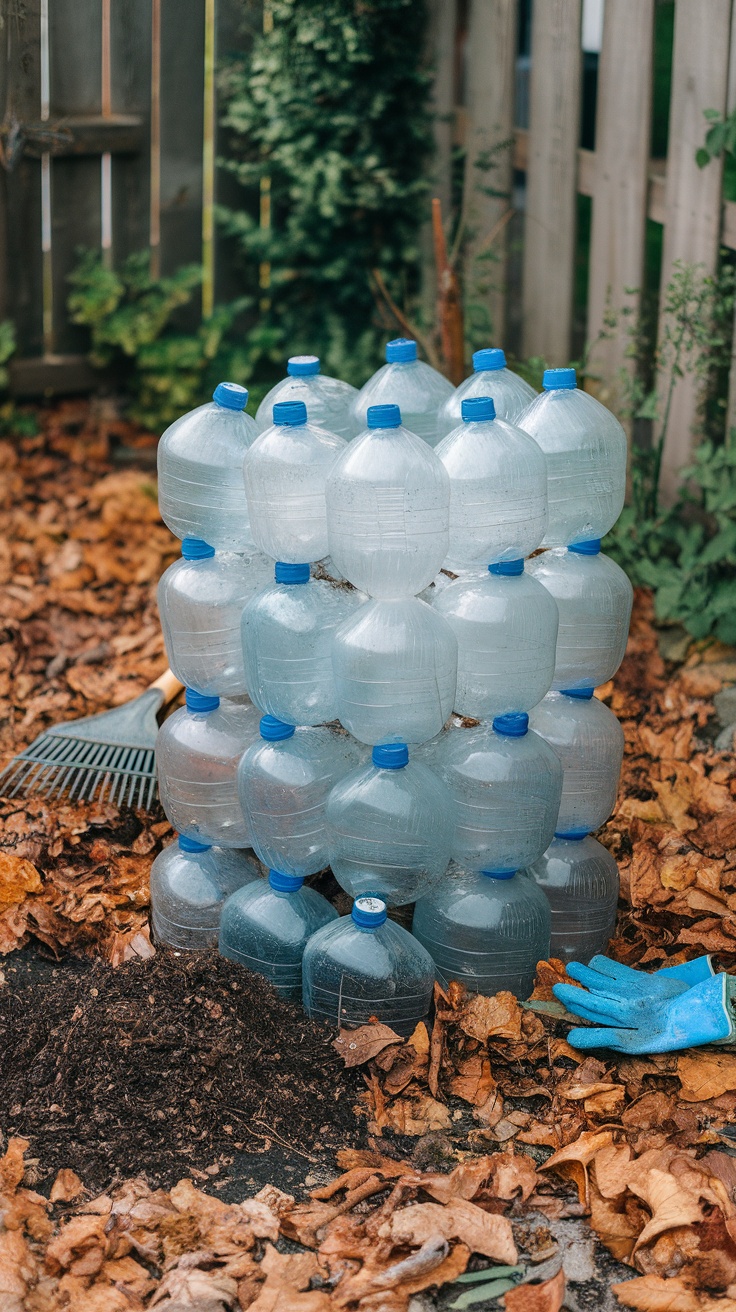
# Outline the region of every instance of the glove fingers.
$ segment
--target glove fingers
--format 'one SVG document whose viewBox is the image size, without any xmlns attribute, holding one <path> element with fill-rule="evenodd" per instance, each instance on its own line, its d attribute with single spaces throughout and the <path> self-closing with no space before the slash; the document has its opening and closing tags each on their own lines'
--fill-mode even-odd
<svg viewBox="0 0 736 1312">
<path fill-rule="evenodd" d="M 569 962 L 566 967 L 566 971 L 569 977 L 578 981 L 593 992 L 600 993 L 608 993 L 611 986 L 611 978 L 579 962 Z"/>
<path fill-rule="evenodd" d="M 607 999 L 596 997 L 572 986 L 556 985 L 554 989 L 555 996 L 561 1001 L 568 1011 L 585 1019 L 598 1023 L 607 1023 L 613 1025 L 625 1024 L 628 1017 L 622 1016 L 621 1011 L 617 1004 Z"/>
<path fill-rule="evenodd" d="M 567 1038 L 572 1047 L 579 1049 L 588 1049 L 605 1047 L 617 1051 L 633 1054 L 641 1052 L 652 1051 L 642 1039 L 638 1031 L 605 1028 L 575 1029 L 570 1030 Z"/>
</svg>

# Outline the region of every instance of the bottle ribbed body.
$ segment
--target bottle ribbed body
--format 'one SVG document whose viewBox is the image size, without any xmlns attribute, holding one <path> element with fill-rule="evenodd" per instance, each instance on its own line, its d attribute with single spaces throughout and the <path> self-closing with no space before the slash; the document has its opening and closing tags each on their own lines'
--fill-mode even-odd
<svg viewBox="0 0 736 1312">
<path fill-rule="evenodd" d="M 158 587 L 158 604 L 167 655 L 171 669 L 183 684 L 202 693 L 226 697 L 240 696 L 247 692 L 240 630 L 241 616 L 246 603 L 272 576 L 273 562 L 259 552 L 253 551 L 241 554 L 225 552 L 200 560 L 179 559 L 161 575 Z"/>
<path fill-rule="evenodd" d="M 624 430 L 613 414 L 586 392 L 574 388 L 547 390 L 536 397 L 518 418 L 518 426 L 535 439 L 547 457 L 549 522 L 543 546 L 562 546 L 581 541 L 604 537 L 619 517 L 624 503 L 626 472 L 627 446 Z"/>
<path fill-rule="evenodd" d="M 259 549 L 275 560 L 291 563 L 313 562 L 324 558 L 328 553 L 325 487 L 329 471 L 346 445 L 342 438 L 309 423 L 273 425 L 258 436 L 246 453 L 242 468 L 252 536 Z"/>
<path fill-rule="evenodd" d="M 455 809 L 455 832 L 452 857 L 467 869 L 513 871 L 526 868 L 547 849 L 555 831 L 562 790 L 562 770 L 555 751 L 535 732 L 512 738 L 496 733 L 487 723 L 470 728 L 449 728 L 428 750 L 424 759 L 439 775 L 450 791 Z"/>
<path fill-rule="evenodd" d="M 372 930 L 357 928 L 351 916 L 345 916 L 319 930 L 308 942 L 303 959 L 303 1004 L 309 1016 L 341 1028 L 366 1024 L 374 1016 L 403 1036 L 409 1036 L 419 1021 L 425 1019 L 429 1011 L 434 985 L 434 966 L 430 956 L 417 940 L 403 928 L 389 920 Z"/>
<path fill-rule="evenodd" d="M 553 748 L 559 759 L 563 770 L 563 782 L 559 814 L 555 828 L 557 832 L 586 834 L 598 828 L 608 819 L 615 805 L 624 747 L 624 735 L 620 724 L 609 708 L 595 698 L 588 699 L 572 698 L 558 692 L 550 692 L 530 714 L 530 726 Z"/>
<path fill-rule="evenodd" d="M 452 866 L 448 876 L 433 894 L 416 902 L 412 931 L 432 957 L 440 984 L 446 987 L 453 978 L 464 984 L 469 991 L 490 995 L 506 990 L 525 1000 L 532 992 L 537 963 L 548 958 L 550 941 L 550 909 L 544 894 L 527 873 L 519 872 L 506 880 Z"/>
<path fill-rule="evenodd" d="M 203 951 L 216 947 L 222 909 L 226 900 L 235 889 L 254 881 L 261 882 L 254 862 L 243 853 L 228 852 L 223 862 L 216 847 L 196 852 L 184 852 L 176 839 L 158 854 L 153 863 L 150 876 L 151 920 L 155 940 L 185 951 Z"/>
<path fill-rule="evenodd" d="M 366 429 L 348 448 L 333 467 L 327 483 L 327 512 L 330 557 L 346 579 L 373 597 L 392 598 L 413 596 L 429 583 L 444 562 L 448 546 L 449 480 L 442 464 L 426 444 L 404 426 Z"/>
<path fill-rule="evenodd" d="M 332 668 L 332 646 L 335 629 L 361 604 L 358 595 L 352 588 L 311 578 L 308 583 L 295 585 L 272 583 L 252 597 L 242 612 L 242 649 L 247 690 L 254 701 L 267 713 L 293 725 L 316 725 L 335 719 L 338 707 Z"/>
<path fill-rule="evenodd" d="M 158 489 L 160 513 L 168 528 L 180 539 L 188 537 L 199 538 L 221 551 L 246 552 L 253 547 L 241 474 L 244 455 L 258 434 L 255 421 L 242 410 L 234 410 L 212 402 L 187 413 L 166 429 L 158 444 Z"/>
<path fill-rule="evenodd" d="M 447 568 L 454 569 L 523 558 L 540 546 L 547 528 L 547 460 L 536 442 L 520 429 L 500 418 L 486 421 L 462 423 L 446 436 L 437 448 L 437 455 L 447 471 L 450 481 L 450 503 Z"/>
<path fill-rule="evenodd" d="M 265 977 L 282 996 L 294 1000 L 300 1000 L 302 991 L 302 957 L 309 938 L 322 926 L 337 919 L 337 913 L 327 900 L 313 889 L 303 887 L 289 893 L 274 890 L 266 879 L 250 885 L 230 895 L 222 910 L 219 934 L 219 954 Z"/>
<path fill-rule="evenodd" d="M 449 624 L 428 605 L 413 598 L 401 601 L 374 601 L 363 605 L 335 631 L 332 659 L 339 720 L 361 742 L 372 744 L 391 741 L 419 744 L 439 733 L 453 707 L 457 672 L 457 641 Z"/>
<path fill-rule="evenodd" d="M 547 589 L 557 604 L 559 620 L 553 690 L 598 687 L 614 676 L 625 654 L 633 600 L 633 588 L 625 572 L 611 559 L 600 553 L 587 555 L 562 549 L 553 549 L 542 554 L 527 563 L 529 574 Z"/>
<path fill-rule="evenodd" d="M 222 700 L 218 708 L 206 713 L 194 712 L 182 707 L 166 719 L 159 730 L 156 741 L 156 761 L 161 802 L 167 818 L 177 831 L 202 842 L 237 848 L 250 846 L 252 837 L 250 827 L 242 812 L 237 793 L 236 774 L 238 763 L 243 753 L 258 736 L 260 714 L 247 697 L 238 701 Z"/>
<path fill-rule="evenodd" d="M 574 960 L 587 964 L 594 955 L 606 952 L 615 924 L 619 890 L 619 873 L 614 857 L 596 840 L 589 835 L 580 840 L 556 838 L 541 858 L 530 867 L 529 873 L 546 895 L 551 909 L 551 938 L 550 955 L 565 962 Z"/>
<path fill-rule="evenodd" d="M 554 673 L 558 623 L 556 602 L 538 581 L 523 573 L 518 576 L 495 575 L 484 571 L 481 575 L 464 576 L 437 590 L 432 600 L 433 607 L 448 623 L 456 636 L 458 647 L 457 685 L 454 706 L 457 714 L 485 720 L 512 711 L 528 711 L 539 702 L 551 686 Z"/>
</svg>

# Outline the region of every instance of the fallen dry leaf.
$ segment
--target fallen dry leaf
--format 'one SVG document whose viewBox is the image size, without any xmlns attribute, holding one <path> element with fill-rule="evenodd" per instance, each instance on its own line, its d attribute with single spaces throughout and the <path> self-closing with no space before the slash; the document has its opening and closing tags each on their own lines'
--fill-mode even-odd
<svg viewBox="0 0 736 1312">
<path fill-rule="evenodd" d="M 736 1054 L 697 1050 L 685 1052 L 677 1056 L 677 1075 L 680 1081 L 680 1096 L 687 1102 L 699 1102 L 718 1097 L 722 1093 L 736 1089 Z"/>
<path fill-rule="evenodd" d="M 565 1279 L 562 1268 L 554 1277 L 538 1284 L 524 1283 L 509 1291 L 502 1300 L 507 1312 L 559 1312 L 565 1298 Z"/>
<path fill-rule="evenodd" d="M 51 1202 L 68 1202 L 80 1196 L 83 1191 L 82 1182 L 75 1172 L 68 1168 L 62 1168 L 58 1173 L 52 1185 L 49 1197 Z"/>
<path fill-rule="evenodd" d="M 372 1059 L 390 1044 L 402 1044 L 402 1039 L 388 1026 L 376 1023 L 364 1025 L 353 1030 L 341 1031 L 333 1045 L 348 1067 L 360 1065 Z"/>
<path fill-rule="evenodd" d="M 647 1275 L 611 1286 L 612 1292 L 622 1305 L 646 1312 L 736 1312 L 736 1298 L 712 1298 L 688 1287 L 680 1277 L 665 1278 L 654 1275 Z"/>
<path fill-rule="evenodd" d="M 501 992 L 491 998 L 478 994 L 472 996 L 457 1014 L 457 1025 L 470 1037 L 485 1042 L 489 1037 L 509 1039 L 519 1041 L 521 1037 L 522 1010 L 512 993 Z"/>
<path fill-rule="evenodd" d="M 0 907 L 24 901 L 28 894 L 38 892 L 42 886 L 42 881 L 38 871 L 29 861 L 10 852 L 0 851 Z"/>
<path fill-rule="evenodd" d="M 430 1239 L 439 1235 L 449 1240 L 458 1239 L 471 1250 L 502 1264 L 514 1264 L 518 1258 L 509 1221 L 505 1217 L 484 1212 L 480 1207 L 463 1199 L 453 1199 L 443 1206 L 434 1203 L 412 1204 L 396 1212 L 379 1230 L 379 1235 L 394 1242 L 420 1246 Z"/>
</svg>

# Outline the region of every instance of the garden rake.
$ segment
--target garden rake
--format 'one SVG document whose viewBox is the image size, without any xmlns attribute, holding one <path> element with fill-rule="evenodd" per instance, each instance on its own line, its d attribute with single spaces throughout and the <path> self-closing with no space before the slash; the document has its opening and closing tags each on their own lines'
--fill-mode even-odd
<svg viewBox="0 0 736 1312">
<path fill-rule="evenodd" d="M 99 799 L 115 804 L 151 808 L 156 786 L 155 743 L 158 728 L 156 713 L 176 696 L 183 686 L 171 671 L 167 671 L 134 700 L 106 712 L 53 726 L 45 730 L 0 773 L 0 793 L 8 796 L 38 794 L 48 798 L 68 792 L 70 800 L 91 800 L 100 787 Z"/>
</svg>

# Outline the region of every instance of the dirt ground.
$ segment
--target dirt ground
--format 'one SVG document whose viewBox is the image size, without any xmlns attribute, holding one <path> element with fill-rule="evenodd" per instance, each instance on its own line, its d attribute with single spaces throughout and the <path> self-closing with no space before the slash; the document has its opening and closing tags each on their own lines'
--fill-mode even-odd
<svg viewBox="0 0 736 1312">
<path fill-rule="evenodd" d="M 391 1312 L 463 1306 L 476 1286 L 452 1281 L 489 1263 L 519 1268 L 481 1309 L 503 1296 L 507 1312 L 553 1312 L 615 1306 L 612 1284 L 627 1307 L 678 1312 L 736 1312 L 736 1056 L 708 1050 L 650 1059 L 623 1059 L 604 1052 L 584 1060 L 565 1042 L 570 1020 L 551 999 L 560 964 L 543 965 L 529 1008 L 506 995 L 473 1001 L 457 990 L 437 994 L 432 1019 L 405 1042 L 378 1025 L 352 1035 L 350 1050 L 229 962 L 156 953 L 148 928 L 148 871 L 171 832 L 163 814 L 120 811 L 105 804 L 10 798 L 0 802 L 0 1149 L 0 1305 L 9 1312 L 91 1312 L 150 1307 L 318 1312 L 333 1307 Z M 11 530 L 0 549 L 4 610 L 0 639 L 0 764 L 54 720 L 94 713 L 138 694 L 166 665 L 155 605 L 156 583 L 178 548 L 158 517 L 149 439 L 83 402 L 71 402 L 43 412 L 39 436 L 0 443 L 1 491 Z M 649 597 L 638 596 L 626 660 L 614 683 L 599 691 L 624 724 L 626 751 L 618 808 L 599 836 L 618 859 L 623 896 L 612 954 L 648 968 L 712 951 L 724 969 L 736 964 L 736 778 L 733 753 L 722 749 L 725 710 L 736 684 L 736 651 L 653 627 Z M 335 882 L 323 875 L 319 888 L 335 897 Z"/>
</svg>

